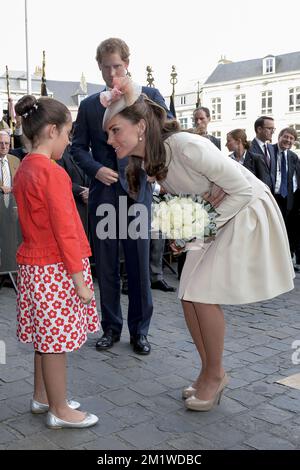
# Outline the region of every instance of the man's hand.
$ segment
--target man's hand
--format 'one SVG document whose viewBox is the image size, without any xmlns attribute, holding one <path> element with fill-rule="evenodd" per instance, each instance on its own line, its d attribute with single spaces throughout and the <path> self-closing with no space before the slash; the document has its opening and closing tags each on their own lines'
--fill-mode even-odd
<svg viewBox="0 0 300 470">
<path fill-rule="evenodd" d="M 89 189 L 90 188 L 83 187 L 82 186 L 83 190 L 80 194 L 80 195 L 82 198 L 84 203 L 86 204 L 88 203 Z"/>
<path fill-rule="evenodd" d="M 11 193 L 12 192 L 12 188 L 11 187 L 1 186 L 1 191 L 5 194 Z"/>
<path fill-rule="evenodd" d="M 104 184 L 108 186 L 118 181 L 118 173 L 110 168 L 103 166 L 98 170 L 98 171 L 95 176 L 95 178 L 102 182 Z"/>
<path fill-rule="evenodd" d="M 223 201 L 227 194 L 224 192 L 222 188 L 215 184 L 213 184 L 210 192 L 208 192 L 202 195 L 203 199 L 204 199 L 209 202 L 212 206 L 217 207 Z"/>
</svg>

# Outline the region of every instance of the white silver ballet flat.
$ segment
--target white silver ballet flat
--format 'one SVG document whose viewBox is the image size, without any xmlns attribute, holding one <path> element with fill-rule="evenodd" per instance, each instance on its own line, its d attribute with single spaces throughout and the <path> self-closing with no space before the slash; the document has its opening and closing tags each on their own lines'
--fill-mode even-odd
<svg viewBox="0 0 300 470">
<path fill-rule="evenodd" d="M 82 421 L 78 422 L 70 422 L 57 418 L 53 413 L 49 412 L 47 414 L 46 425 L 47 427 L 52 429 L 71 428 L 86 428 L 94 425 L 98 422 L 99 418 L 95 415 L 90 413 L 86 413 L 86 416 Z"/>
<path fill-rule="evenodd" d="M 45 413 L 49 410 L 49 406 L 50 405 L 41 403 L 33 399 L 30 402 L 30 408 L 32 413 L 35 414 L 40 414 Z M 72 399 L 68 400 L 67 401 L 67 405 L 74 410 L 78 409 L 80 407 L 80 403 L 74 400 L 70 400 Z"/>
<path fill-rule="evenodd" d="M 182 391 L 182 398 L 185 399 L 186 399 L 194 395 L 196 391 L 196 389 L 192 386 L 187 386 L 189 387 L 185 387 Z"/>
</svg>

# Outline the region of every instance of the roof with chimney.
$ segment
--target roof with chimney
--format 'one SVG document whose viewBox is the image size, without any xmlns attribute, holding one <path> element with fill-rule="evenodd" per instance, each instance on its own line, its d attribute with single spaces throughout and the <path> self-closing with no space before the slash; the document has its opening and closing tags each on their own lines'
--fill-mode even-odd
<svg viewBox="0 0 300 470">
<path fill-rule="evenodd" d="M 263 58 L 234 62 L 227 61 L 222 58 L 219 64 L 205 82 L 204 85 L 229 81 L 241 80 L 251 78 L 263 76 L 263 61 L 267 58 L 275 58 L 275 73 L 264 74 L 270 76 L 276 74 L 300 71 L 300 52 L 294 52 L 276 56 L 272 55 L 271 54 Z"/>
</svg>

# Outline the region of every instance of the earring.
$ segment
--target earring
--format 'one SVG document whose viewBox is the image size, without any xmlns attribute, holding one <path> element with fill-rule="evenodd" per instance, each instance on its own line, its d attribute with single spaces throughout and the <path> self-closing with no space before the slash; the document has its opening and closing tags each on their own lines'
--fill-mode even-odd
<svg viewBox="0 0 300 470">
<path fill-rule="evenodd" d="M 140 136 L 138 140 L 141 142 L 143 140 L 141 136 Z"/>
</svg>

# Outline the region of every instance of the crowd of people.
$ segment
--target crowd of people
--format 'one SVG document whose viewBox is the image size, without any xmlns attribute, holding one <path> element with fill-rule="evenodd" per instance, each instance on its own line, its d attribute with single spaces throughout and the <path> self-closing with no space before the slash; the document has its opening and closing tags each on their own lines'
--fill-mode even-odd
<svg viewBox="0 0 300 470">
<path fill-rule="evenodd" d="M 133 352 L 146 356 L 152 351 L 148 336 L 153 309 L 151 288 L 172 291 L 162 278 L 163 242 L 156 245 L 157 254 L 151 258 L 150 245 L 151 206 L 155 181 L 159 192 L 199 194 L 217 208 L 217 236 L 206 243 L 197 239 L 184 255 L 178 296 L 182 303 L 185 320 L 198 352 L 201 366 L 198 377 L 181 392 L 187 409 L 207 412 L 219 402 L 229 379 L 223 367 L 225 324 L 221 305 L 250 303 L 269 299 L 293 289 L 294 269 L 299 269 L 299 203 L 300 181 L 299 158 L 291 149 L 297 137 L 293 129 L 285 128 L 279 133 L 278 144 L 271 145 L 274 123 L 272 117 L 262 116 L 254 123 L 256 138 L 249 144 L 245 131 L 236 128 L 227 134 L 227 145 L 231 158 L 222 153 L 220 141 L 206 132 L 210 117 L 209 108 L 199 107 L 194 112 L 195 127 L 191 132 L 181 131 L 157 88 L 137 86 L 127 75 L 130 54 L 127 44 L 119 38 L 108 38 L 97 47 L 96 59 L 106 86 L 105 91 L 90 96 L 81 102 L 76 122 L 72 125 L 70 112 L 61 102 L 51 98 L 26 95 L 15 106 L 20 117 L 26 154 L 20 165 L 18 158 L 9 156 L 9 136 L 6 130 L 0 131 L 1 189 L 4 196 L 12 190 L 16 199 L 23 240 L 17 252 L 18 272 L 18 340 L 34 344 L 34 391 L 30 406 L 33 413 L 47 413 L 47 426 L 51 428 L 84 428 L 97 424 L 98 416 L 77 410 L 81 404 L 66 397 L 66 353 L 82 347 L 89 333 L 96 333 L 100 328 L 89 261 L 92 251 L 100 294 L 100 311 L 102 335 L 95 343 L 99 351 L 110 349 L 120 340 L 123 326 L 121 304 L 120 247 L 123 254 L 128 284 L 128 306 L 127 321 Z M 144 231 L 131 230 L 139 217 Z M 295 254 L 295 268 L 291 259 Z"/>
</svg>

